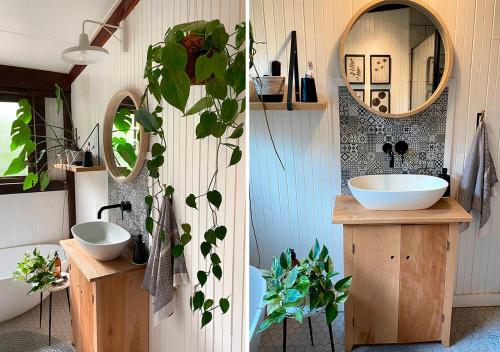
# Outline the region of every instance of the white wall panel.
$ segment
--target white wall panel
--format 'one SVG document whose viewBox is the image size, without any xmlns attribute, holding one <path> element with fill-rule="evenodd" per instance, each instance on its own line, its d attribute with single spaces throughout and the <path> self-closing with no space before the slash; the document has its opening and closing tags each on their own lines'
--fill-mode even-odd
<svg viewBox="0 0 500 352">
<path fill-rule="evenodd" d="M 343 84 L 339 70 L 338 53 L 338 41 L 347 22 L 358 8 L 369 0 L 319 0 L 312 2 L 273 0 L 250 0 L 250 14 L 257 40 L 266 43 L 257 46 L 256 66 L 261 73 L 267 73 L 269 62 L 276 59 L 281 61 L 283 75 L 288 72 L 289 31 L 297 30 L 300 75 L 304 74 L 305 64 L 309 59 L 315 63 L 317 73 L 316 82 L 318 94 L 328 100 L 328 109 L 324 112 L 267 112 L 278 149 L 285 162 L 286 172 L 281 170 L 273 153 L 267 134 L 263 113 L 253 112 L 250 122 L 251 183 L 250 187 L 255 233 L 251 231 L 251 265 L 257 265 L 258 259 L 253 235 L 258 236 L 261 252 L 261 266 L 268 267 L 273 255 L 277 255 L 285 247 L 295 248 L 300 256 L 304 255 L 315 237 L 328 245 L 333 254 L 337 269 L 341 268 L 342 257 L 341 248 L 342 244 L 340 227 L 331 224 L 332 204 L 336 194 L 340 193 L 339 132 L 337 87 Z M 485 108 L 491 147 L 496 166 L 500 169 L 500 75 L 500 45 L 498 39 L 499 0 L 485 0 L 447 1 L 427 0 L 428 4 L 436 10 L 445 22 L 451 34 L 455 49 L 455 62 L 449 97 L 447 140 L 445 160 L 449 160 L 454 190 L 461 176 L 467 151 L 474 133 L 477 113 Z M 458 265 L 455 294 L 466 295 L 500 291 L 499 252 L 500 246 L 500 196 L 494 199 L 492 233 L 484 239 L 476 238 L 477 225 L 473 224 L 470 229 L 460 235 Z"/>
<path fill-rule="evenodd" d="M 246 343 L 246 329 L 244 324 L 246 312 L 244 279 L 245 275 L 245 209 L 246 189 L 244 159 L 238 166 L 225 169 L 231 154 L 227 153 L 220 159 L 219 187 L 225 196 L 219 215 L 220 222 L 229 229 L 223 248 L 218 249 L 224 265 L 224 277 L 222 282 L 209 281 L 205 287 L 207 294 L 216 298 L 230 295 L 231 310 L 224 316 L 217 312 L 214 317 L 214 323 L 200 330 L 199 316 L 189 310 L 189 296 L 191 292 L 191 284 L 177 290 L 175 315 L 150 332 L 151 351 L 242 351 Z M 102 123 L 107 104 L 112 95 L 119 90 L 130 89 L 142 94 L 146 83 L 142 77 L 148 44 L 160 41 L 168 28 L 178 23 L 203 19 L 221 19 L 228 31 L 244 19 L 244 2 L 232 0 L 144 0 L 139 3 L 126 20 L 130 35 L 128 53 L 120 53 L 120 43 L 112 39 L 105 45 L 110 53 L 109 59 L 104 63 L 87 67 L 72 85 L 72 100 L 75 125 L 83 136 L 88 133 L 96 122 Z M 163 182 L 170 184 L 175 188 L 174 205 L 178 222 L 190 222 L 193 227 L 193 241 L 186 249 L 186 259 L 191 278 L 196 281 L 196 271 L 207 263 L 198 251 L 205 230 L 209 224 L 209 214 L 206 205 L 201 202 L 199 211 L 193 211 L 185 205 L 184 200 L 189 193 L 202 194 L 214 169 L 214 156 L 215 142 L 196 141 L 194 132 L 198 117 L 181 117 L 180 113 L 165 104 L 164 122 L 167 134 L 167 148 L 166 163 L 162 171 Z M 77 221 L 83 221 L 94 216 L 97 209 L 107 200 L 107 175 L 84 175 L 76 180 L 77 196 Z M 192 89 L 193 96 L 188 103 L 188 107 L 201 97 L 202 92 L 200 87 Z"/>
</svg>

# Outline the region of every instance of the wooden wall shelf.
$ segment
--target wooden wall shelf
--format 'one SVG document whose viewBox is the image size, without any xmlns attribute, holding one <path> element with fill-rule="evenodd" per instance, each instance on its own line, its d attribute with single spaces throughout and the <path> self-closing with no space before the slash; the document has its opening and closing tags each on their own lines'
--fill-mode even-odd
<svg viewBox="0 0 500 352">
<path fill-rule="evenodd" d="M 62 164 L 54 164 L 53 167 L 59 169 L 65 170 L 65 171 L 77 173 L 84 172 L 102 171 L 106 170 L 106 166 L 102 165 L 98 166 L 86 167 L 74 165 Z"/>
<path fill-rule="evenodd" d="M 274 110 L 278 110 L 287 111 L 287 101 L 283 102 L 269 102 L 265 103 L 259 102 L 250 102 L 250 110 L 265 110 L 263 109 L 270 111 Z M 292 103 L 293 111 L 321 110 L 325 110 L 327 107 L 327 101 L 321 101 L 314 103 L 294 102 Z"/>
</svg>

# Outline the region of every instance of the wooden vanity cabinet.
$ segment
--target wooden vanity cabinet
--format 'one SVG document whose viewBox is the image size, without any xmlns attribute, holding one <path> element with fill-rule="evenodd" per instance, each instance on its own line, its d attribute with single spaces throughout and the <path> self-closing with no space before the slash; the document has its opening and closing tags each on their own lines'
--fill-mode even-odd
<svg viewBox="0 0 500 352">
<path fill-rule="evenodd" d="M 351 351 L 353 345 L 423 342 L 441 340 L 444 346 L 450 346 L 450 328 L 458 236 L 458 223 L 471 220 L 470 216 L 452 199 L 443 199 L 429 209 L 414 211 L 372 211 L 365 209 L 350 196 L 338 196 L 333 217 L 334 223 L 343 223 L 344 257 L 344 275 L 353 277 L 349 300 L 345 303 L 345 351 Z"/>
<path fill-rule="evenodd" d="M 113 261 L 103 262 L 98 261 L 91 257 L 77 244 L 74 239 L 60 241 L 69 260 L 71 316 L 73 335 L 73 342 L 77 352 L 147 352 L 149 347 L 149 306 L 147 292 L 140 287 L 144 274 L 144 267 L 132 265 L 130 261 L 131 254 L 126 251 L 123 256 Z"/>
</svg>

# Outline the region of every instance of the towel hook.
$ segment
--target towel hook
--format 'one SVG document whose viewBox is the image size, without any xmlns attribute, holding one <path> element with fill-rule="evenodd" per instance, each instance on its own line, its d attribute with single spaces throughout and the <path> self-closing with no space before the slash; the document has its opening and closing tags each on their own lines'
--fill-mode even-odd
<svg viewBox="0 0 500 352">
<path fill-rule="evenodd" d="M 483 121 L 485 117 L 485 110 L 480 111 L 482 112 L 477 113 L 476 128 L 476 130 L 479 125 L 479 123 Z"/>
</svg>

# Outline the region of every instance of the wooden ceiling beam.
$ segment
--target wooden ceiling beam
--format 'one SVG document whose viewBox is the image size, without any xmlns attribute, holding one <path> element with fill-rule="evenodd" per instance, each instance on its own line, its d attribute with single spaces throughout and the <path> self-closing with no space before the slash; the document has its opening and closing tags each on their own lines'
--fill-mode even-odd
<svg viewBox="0 0 500 352">
<path fill-rule="evenodd" d="M 55 84 L 57 84 L 66 92 L 71 92 L 71 81 L 68 74 L 34 69 L 3 65 L 0 65 L 0 92 L 19 92 L 17 93 L 29 92 L 34 95 L 41 96 L 54 97 Z"/>
<path fill-rule="evenodd" d="M 118 26 L 130 13 L 135 7 L 138 4 L 139 0 L 122 0 L 106 22 L 107 24 L 114 25 Z M 103 28 L 100 30 L 92 41 L 90 45 L 102 47 L 108 41 L 111 35 L 108 31 Z M 84 69 L 85 69 L 86 65 L 74 65 L 69 73 L 70 81 L 73 82 Z M 117 29 L 108 28 L 113 34 Z"/>
</svg>

